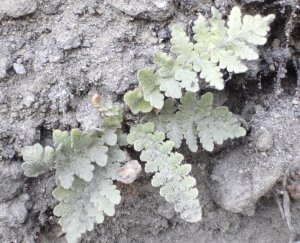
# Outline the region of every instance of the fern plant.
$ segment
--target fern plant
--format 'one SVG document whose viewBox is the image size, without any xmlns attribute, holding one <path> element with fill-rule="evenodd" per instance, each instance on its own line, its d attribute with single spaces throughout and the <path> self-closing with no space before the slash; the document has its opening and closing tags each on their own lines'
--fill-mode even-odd
<svg viewBox="0 0 300 243">
<path fill-rule="evenodd" d="M 253 60 L 259 58 L 254 46 L 264 44 L 269 26 L 275 16 L 271 14 L 265 17 L 245 15 L 242 20 L 240 8 L 234 6 L 228 18 L 227 25 L 218 11 L 212 7 L 212 17 L 208 20 L 200 14 L 194 25 L 194 44 L 178 25 L 172 29 L 172 56 L 158 50 L 154 54 L 154 62 L 160 70 L 144 69 L 138 72 L 139 87 L 125 94 L 124 99 L 134 114 L 141 112 L 147 113 L 136 127 L 132 127 L 127 137 L 122 133 L 121 124 L 123 117 L 123 110 L 97 95 L 92 96 L 91 102 L 107 117 L 99 128 L 91 129 L 87 132 L 83 132 L 78 129 L 73 129 L 70 134 L 65 131 L 56 130 L 53 134 L 54 148 L 48 146 L 44 148 L 39 144 L 24 147 L 21 152 L 25 161 L 22 165 L 26 176 L 36 177 L 50 170 L 56 169 L 57 186 L 52 195 L 61 202 L 55 208 L 53 213 L 61 219 L 59 221 L 69 243 L 76 243 L 83 233 L 93 229 L 95 223 L 103 223 L 104 214 L 111 216 L 115 213 L 114 206 L 121 201 L 120 193 L 113 184 L 113 180 L 119 180 L 129 184 L 136 178 L 137 164 L 136 160 L 120 170 L 121 164 L 126 158 L 125 153 L 118 147 L 129 144 L 133 145 L 134 149 L 141 152 L 140 159 L 146 162 L 145 167 L 146 172 L 153 173 L 152 185 L 160 188 L 160 194 L 169 202 L 173 204 L 183 219 L 189 222 L 201 221 L 202 215 L 195 179 L 190 175 L 191 165 L 183 163 L 183 155 L 172 150 L 180 147 L 184 138 L 192 153 L 197 151 L 199 142 L 206 151 L 213 151 L 215 144 L 222 144 L 225 139 L 244 136 L 246 132 L 225 106 L 212 108 L 213 97 L 212 93 L 206 93 L 198 100 L 196 92 L 200 90 L 200 83 L 203 79 L 213 87 L 220 90 L 224 88 L 222 69 L 236 73 L 246 72 L 247 68 L 240 60 Z"/>
<path fill-rule="evenodd" d="M 25 162 L 21 165 L 27 177 L 36 177 L 44 173 L 49 170 L 56 169 L 57 187 L 53 192 L 53 196 L 61 202 L 54 208 L 54 214 L 60 218 L 59 222 L 66 237 L 69 243 L 74 243 L 78 241 L 82 233 L 93 230 L 95 223 L 102 223 L 104 219 L 104 215 L 113 216 L 115 212 L 114 206 L 120 203 L 121 198 L 120 193 L 113 184 L 113 180 L 122 180 L 117 173 L 121 166 L 120 162 L 126 159 L 125 153 L 120 149 L 119 145 L 126 145 L 121 129 L 122 116 L 123 112 L 121 108 L 112 105 L 110 101 L 107 101 L 97 96 L 92 101 L 97 108 L 108 116 L 99 129 L 92 129 L 88 132 L 82 132 L 78 129 L 73 129 L 70 134 L 66 131 L 55 130 L 53 134 L 54 148 L 48 146 L 44 148 L 39 144 L 32 146 L 25 146 L 21 151 Z"/>
</svg>

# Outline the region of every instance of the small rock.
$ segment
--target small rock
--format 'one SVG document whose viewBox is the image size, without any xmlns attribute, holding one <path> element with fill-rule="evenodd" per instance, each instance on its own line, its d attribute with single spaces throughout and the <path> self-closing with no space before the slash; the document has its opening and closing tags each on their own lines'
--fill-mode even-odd
<svg viewBox="0 0 300 243">
<path fill-rule="evenodd" d="M 169 204 L 163 203 L 165 204 L 160 205 L 157 210 L 158 213 L 163 217 L 169 220 L 173 218 L 176 214 L 175 209 L 174 211 L 174 207 L 170 207 Z"/>
<path fill-rule="evenodd" d="M 57 48 L 54 48 L 56 49 L 50 51 L 48 56 L 49 62 L 53 63 L 57 63 L 62 62 L 64 58 L 64 54 L 63 51 Z"/>
<path fill-rule="evenodd" d="M 0 202 L 3 202 L 9 200 L 13 198 L 19 193 L 22 188 L 24 184 L 23 171 L 21 168 L 21 164 L 16 162 L 12 162 L 8 165 L 0 164 Z"/>
<path fill-rule="evenodd" d="M 92 127 L 97 127 L 101 124 L 102 120 L 102 119 L 99 115 L 99 110 L 95 109 L 95 108 L 88 99 L 80 99 L 82 100 L 78 102 L 76 112 L 76 119 L 81 125 L 83 130 L 87 130 Z M 59 102 L 60 105 L 63 101 L 59 100 L 66 97 L 66 95 L 59 95 L 58 91 L 53 90 L 53 94 L 54 92 L 55 97 Z"/>
<path fill-rule="evenodd" d="M 262 3 L 265 1 L 263 0 L 244 0 L 242 1 L 246 4 L 251 3 L 256 3 L 254 2 L 258 3 Z"/>
<path fill-rule="evenodd" d="M 264 152 L 270 149 L 273 145 L 273 138 L 271 134 L 267 129 L 263 128 L 259 129 L 255 135 L 256 139 L 255 140 L 255 145 L 258 150 L 262 152 Z"/>
<path fill-rule="evenodd" d="M 299 199 L 300 197 L 300 183 L 299 183 L 292 181 L 291 181 L 289 185 L 288 184 L 287 189 L 291 197 L 295 199 Z"/>
<path fill-rule="evenodd" d="M 9 54 L 5 55 L 0 53 L 0 79 L 1 79 L 7 76 L 7 72 L 6 72 L 12 65 L 12 60 Z"/>
<path fill-rule="evenodd" d="M 82 44 L 82 47 L 88 48 L 92 47 L 92 43 L 88 40 L 85 39 Z"/>
<path fill-rule="evenodd" d="M 0 12 L 4 12 L 6 14 L 11 17 L 16 18 L 30 14 L 34 13 L 37 9 L 37 2 L 34 0 L 1 0 L 0 8 Z"/>
<path fill-rule="evenodd" d="M 122 182 L 126 184 L 129 184 L 135 181 L 138 176 L 142 170 L 141 166 L 138 162 L 137 160 L 130 160 L 118 171 L 118 175 L 122 178 Z"/>
<path fill-rule="evenodd" d="M 152 36 L 150 31 L 145 31 L 141 33 L 136 39 L 137 42 L 145 44 L 149 44 L 152 45 L 157 43 L 158 41 L 158 39 L 157 38 Z"/>
<path fill-rule="evenodd" d="M 28 194 L 24 194 L 14 199 L 7 202 L 0 203 L 0 218 L 1 226 L 8 226 L 12 227 L 13 226 L 17 227 L 24 223 L 27 218 L 28 214 L 27 208 L 26 208 L 25 204 L 29 199 Z"/>
<path fill-rule="evenodd" d="M 294 105 L 298 105 L 300 102 L 298 100 L 294 99 L 292 101 L 293 106 Z"/>
<path fill-rule="evenodd" d="M 169 0 L 133 0 L 129 1 L 125 0 L 107 0 L 106 2 L 113 7 L 129 15 L 134 17 L 138 17 L 155 20 L 158 21 L 162 21 L 168 19 L 174 13 L 175 9 L 173 1 Z"/>
<path fill-rule="evenodd" d="M 23 59 L 22 58 L 18 58 L 16 61 L 16 63 L 21 64 L 23 63 Z"/>
<path fill-rule="evenodd" d="M 13 63 L 13 67 L 16 73 L 19 74 L 26 74 L 26 70 L 23 64 L 15 63 Z"/>
<path fill-rule="evenodd" d="M 27 106 L 25 107 L 30 108 L 36 100 L 36 97 L 34 93 L 28 92 L 24 97 L 22 101 L 20 101 L 20 105 Z"/>
<path fill-rule="evenodd" d="M 106 11 L 106 9 L 104 5 L 100 5 L 96 7 L 95 10 L 97 13 L 101 15 L 102 14 Z"/>
<path fill-rule="evenodd" d="M 241 113 L 241 115 L 247 122 L 251 121 L 252 118 L 255 114 L 256 113 L 255 108 L 255 103 L 252 101 L 251 101 L 247 103 L 244 107 Z"/>
<path fill-rule="evenodd" d="M 277 113 L 273 113 L 274 120 L 275 119 L 277 119 L 281 117 L 281 115 Z"/>
<path fill-rule="evenodd" d="M 61 3 L 61 0 L 52 0 L 47 3 L 47 2 L 42 3 L 44 4 L 43 8 L 43 12 L 47 15 L 52 15 L 57 13 L 58 11 L 58 9 Z"/>
<path fill-rule="evenodd" d="M 215 166 L 211 175 L 212 181 L 210 184 L 210 188 L 214 201 L 225 209 L 238 213 L 242 213 L 251 216 L 255 213 L 255 204 L 259 198 L 269 191 L 279 179 L 282 173 L 283 163 L 276 156 L 270 157 L 261 157 L 260 153 L 251 155 L 251 157 L 244 153 L 244 147 L 240 147 L 233 150 L 224 157 L 220 163 Z"/>
<path fill-rule="evenodd" d="M 92 7 L 89 6 L 88 9 L 89 14 L 94 15 L 96 12 L 96 10 Z"/>
<path fill-rule="evenodd" d="M 76 30 L 68 30 L 68 31 L 64 31 L 59 34 L 57 38 L 57 43 L 58 47 L 64 49 L 64 50 L 68 50 L 76 48 L 80 46 L 82 42 L 81 41 L 81 37 Z"/>
</svg>

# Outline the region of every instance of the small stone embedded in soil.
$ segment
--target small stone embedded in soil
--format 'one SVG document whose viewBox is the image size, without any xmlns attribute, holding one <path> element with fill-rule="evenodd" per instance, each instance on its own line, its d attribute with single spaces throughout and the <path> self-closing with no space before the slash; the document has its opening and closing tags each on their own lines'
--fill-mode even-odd
<svg viewBox="0 0 300 243">
<path fill-rule="evenodd" d="M 10 56 L 11 55 L 6 54 L 5 56 L 3 53 L 0 53 L 0 79 L 1 79 L 7 76 L 7 71 L 12 65 L 12 60 Z"/>
<path fill-rule="evenodd" d="M 157 208 L 159 214 L 163 217 L 169 220 L 173 218 L 176 214 L 176 213 L 173 207 L 170 207 L 169 204 L 163 204 L 159 206 L 158 209 Z"/>
<path fill-rule="evenodd" d="M 44 1 L 43 11 L 46 15 L 50 15 L 55 14 L 58 12 L 58 7 L 60 6 L 61 2 L 60 0 L 52 0 L 50 1 Z"/>
<path fill-rule="evenodd" d="M 6 14 L 11 17 L 16 18 L 34 13 L 37 9 L 37 2 L 34 0 L 1 0 L 0 8 L 0 12 L 4 12 Z"/>
<path fill-rule="evenodd" d="M 21 163 L 16 162 L 12 162 L 8 165 L 2 164 L 0 164 L 0 202 L 3 202 L 9 200 L 13 198 L 19 193 L 22 188 L 24 184 L 23 170 L 21 168 Z"/>
<path fill-rule="evenodd" d="M 0 218 L 1 226 L 19 227 L 22 223 L 24 223 L 27 218 L 28 214 L 27 208 L 26 208 L 25 204 L 29 199 L 28 194 L 24 194 L 20 196 L 19 197 L 9 201 L 0 203 Z"/>
<path fill-rule="evenodd" d="M 298 182 L 291 181 L 289 185 L 288 184 L 287 189 L 291 197 L 295 199 L 299 199 L 300 197 L 300 183 Z"/>
<path fill-rule="evenodd" d="M 130 160 L 132 161 L 128 161 L 118 172 L 118 175 L 122 178 L 122 182 L 126 184 L 129 184 L 135 181 L 138 176 L 142 170 L 141 166 L 137 160 Z"/>
<path fill-rule="evenodd" d="M 251 3 L 262 3 L 265 1 L 263 0 L 244 0 L 242 1 L 246 4 Z"/>
<path fill-rule="evenodd" d="M 83 130 L 87 130 L 87 129 L 95 126 L 95 124 L 101 124 L 101 117 L 99 117 L 99 111 L 92 106 L 94 105 L 91 104 L 89 99 L 83 99 L 77 104 L 76 113 L 76 121 L 80 123 Z M 54 99 L 59 101 L 59 104 L 63 102 L 59 100 L 63 98 L 62 92 L 60 96 L 57 96 L 55 92 L 54 91 L 52 95 L 55 95 Z M 66 105 L 70 102 L 66 100 Z"/>
<path fill-rule="evenodd" d="M 262 152 L 265 152 L 271 148 L 272 148 L 273 144 L 273 138 L 271 134 L 267 129 L 263 128 L 262 128 L 256 132 L 256 138 L 255 145 L 258 150 Z"/>
<path fill-rule="evenodd" d="M 131 16 L 135 17 L 139 17 L 153 20 L 162 21 L 167 19 L 174 13 L 175 9 L 173 2 L 174 1 L 166 0 L 133 0 L 129 1 L 123 0 L 107 0 L 106 2 L 113 7 Z"/>
<path fill-rule="evenodd" d="M 210 184 L 210 190 L 215 202 L 227 210 L 251 216 L 255 211 L 255 204 L 257 200 L 271 189 L 279 179 L 282 173 L 283 163 L 275 155 L 271 157 L 264 157 L 259 154 L 261 153 L 253 154 L 250 156 L 244 153 L 244 147 L 240 147 L 229 152 L 214 168 L 211 177 L 212 181 Z"/>
<path fill-rule="evenodd" d="M 50 62 L 53 63 L 59 63 L 63 61 L 64 55 L 63 51 L 58 49 L 59 48 L 55 48 L 55 49 L 52 50 L 52 48 L 49 52 L 49 53 L 48 57 Z"/>
<path fill-rule="evenodd" d="M 69 31 L 64 31 L 60 33 L 59 34 L 57 37 L 57 43 L 58 47 L 64 49 L 64 50 L 68 50 L 73 49 L 78 47 L 82 44 L 80 35 L 74 30 L 67 30 Z"/>
<path fill-rule="evenodd" d="M 244 107 L 241 113 L 241 115 L 247 122 L 251 121 L 252 118 L 255 113 L 255 103 L 252 101 L 251 101 L 247 103 Z"/>
<path fill-rule="evenodd" d="M 20 75 L 25 74 L 27 73 L 25 68 L 23 64 L 15 63 L 13 63 L 13 67 L 15 71 L 17 74 L 22 74 Z"/>
</svg>

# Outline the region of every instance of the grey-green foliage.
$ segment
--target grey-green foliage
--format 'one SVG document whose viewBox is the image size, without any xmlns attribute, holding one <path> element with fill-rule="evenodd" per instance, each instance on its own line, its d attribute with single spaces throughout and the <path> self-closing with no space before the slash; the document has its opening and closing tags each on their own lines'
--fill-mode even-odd
<svg viewBox="0 0 300 243">
<path fill-rule="evenodd" d="M 25 162 L 22 165 L 26 176 L 35 177 L 46 172 L 47 170 L 55 168 L 58 187 L 53 191 L 53 196 L 61 202 L 54 210 L 55 215 L 61 217 L 59 221 L 69 243 L 73 243 L 77 242 L 82 233 L 93 229 L 95 223 L 102 223 L 104 218 L 104 213 L 110 216 L 114 215 L 114 206 L 121 201 L 120 193 L 113 184 L 112 180 L 119 179 L 117 172 L 121 166 L 120 162 L 126 159 L 125 153 L 119 147 L 119 145 L 125 145 L 124 138 L 126 135 L 122 134 L 121 128 L 122 116 L 122 109 L 107 102 L 98 100 L 100 105 L 97 107 L 109 116 L 98 129 L 92 129 L 87 132 L 83 132 L 78 129 L 73 129 L 70 134 L 66 131 L 55 130 L 53 134 L 54 149 L 48 146 L 45 149 L 39 144 L 24 147 L 21 151 Z"/>
<path fill-rule="evenodd" d="M 130 106 L 133 113 L 135 114 L 141 111 L 146 112 L 150 112 L 154 106 L 159 109 L 162 108 L 164 101 L 164 97 L 161 93 L 160 87 L 161 81 L 161 76 L 155 72 L 151 69 L 143 69 L 138 72 L 138 78 L 141 84 L 141 88 L 142 89 L 138 88 L 125 94 L 124 101 Z"/>
<path fill-rule="evenodd" d="M 165 103 L 159 115 L 152 111 L 145 116 L 142 120 L 142 122 L 153 122 L 155 125 L 155 131 L 164 132 L 170 140 L 174 142 L 174 147 L 179 148 L 184 137 L 189 148 L 192 152 L 196 152 L 198 149 L 198 143 L 197 139 L 199 136 L 202 147 L 208 151 L 212 151 L 214 147 L 214 143 L 218 144 L 222 144 L 225 139 L 244 136 L 246 133 L 245 129 L 241 127 L 236 118 L 232 117 L 232 113 L 228 111 L 228 108 L 224 106 L 215 108 L 212 107 L 213 97 L 212 93 L 207 93 L 201 96 L 199 101 L 192 92 L 187 92 L 180 100 L 180 104 L 177 108 L 171 99 L 168 99 Z"/>
<path fill-rule="evenodd" d="M 40 144 L 36 144 L 33 146 L 26 146 L 22 148 L 22 150 L 23 158 L 26 162 L 22 164 L 22 167 L 25 172 L 24 174 L 29 177 L 36 177 L 44 173 L 53 167 L 55 157 L 55 153 L 53 148 L 48 146 L 44 149 Z"/>
<path fill-rule="evenodd" d="M 145 171 L 149 173 L 155 173 L 152 179 L 152 185 L 156 187 L 161 187 L 160 194 L 169 202 L 175 205 L 175 210 L 180 213 L 183 219 L 189 222 L 196 222 L 201 220 L 202 216 L 201 208 L 197 199 L 198 191 L 195 187 L 196 181 L 193 177 L 189 175 L 191 168 L 191 164 L 182 164 L 183 159 L 183 155 L 177 152 L 173 153 L 172 151 L 174 144 L 172 141 L 168 141 L 164 142 L 165 138 L 165 134 L 162 132 L 153 133 L 154 129 L 154 124 L 149 122 L 145 124 L 140 124 L 136 127 L 131 128 L 130 132 L 127 137 L 128 143 L 134 145 L 134 149 L 137 151 L 142 151 L 140 157 L 141 160 L 147 162 L 145 166 Z"/>
<path fill-rule="evenodd" d="M 258 59 L 258 55 L 255 49 L 255 45 L 262 45 L 267 41 L 266 37 L 270 23 L 274 20 L 275 16 L 273 13 L 265 17 L 258 15 L 252 16 L 246 15 L 242 18 L 241 12 L 238 7 L 234 7 L 228 17 L 227 25 L 222 16 L 214 7 L 211 8 L 212 16 L 208 21 L 201 13 L 192 28 L 194 33 L 193 38 L 195 43 L 191 42 L 189 37 L 186 34 L 179 26 L 175 26 L 172 31 L 171 43 L 172 43 L 171 51 L 174 55 L 170 56 L 161 51 L 156 51 L 155 56 L 154 63 L 160 67 L 157 74 L 152 69 L 140 70 L 138 74 L 138 79 L 140 83 L 140 87 L 133 91 L 129 91 L 125 96 L 125 101 L 131 108 L 133 113 L 144 112 L 149 112 L 152 108 L 161 109 L 163 104 L 163 97 L 161 91 L 165 91 L 165 96 L 173 98 L 181 98 L 182 94 L 182 89 L 192 92 L 200 91 L 199 81 L 203 79 L 213 87 L 220 90 L 224 88 L 224 82 L 222 69 L 227 69 L 228 72 L 241 73 L 247 71 L 246 65 L 242 63 L 242 60 L 253 60 Z M 176 55 L 176 60 L 171 56 Z M 139 75 L 143 73 L 147 73 L 147 75 Z"/>
<path fill-rule="evenodd" d="M 187 164 L 182 164 L 183 157 L 180 153 L 172 152 L 173 148 L 179 148 L 184 137 L 191 151 L 195 152 L 198 148 L 198 138 L 204 149 L 212 151 L 215 143 L 222 144 L 225 139 L 244 136 L 246 132 L 239 124 L 226 107 L 212 108 L 212 93 L 207 93 L 198 100 L 194 93 L 200 90 L 199 80 L 203 79 L 216 89 L 224 89 L 223 75 L 221 69 L 237 73 L 245 72 L 247 68 L 240 60 L 253 60 L 259 58 L 253 46 L 264 44 L 269 25 L 274 20 L 274 14 L 263 18 L 259 15 L 253 16 L 246 15 L 242 20 L 240 9 L 235 6 L 228 17 L 227 25 L 218 11 L 212 7 L 212 17 L 208 20 L 200 14 L 193 27 L 195 44 L 180 27 L 176 26 L 172 29 L 171 47 L 172 57 L 160 51 L 156 51 L 154 61 L 159 67 L 158 73 L 151 69 L 145 69 L 138 72 L 139 87 L 125 94 L 124 99 L 134 114 L 141 112 L 148 113 L 141 122 L 148 122 L 131 129 L 127 139 L 129 143 L 134 145 L 135 150 L 141 151 L 141 160 L 146 161 L 145 170 L 154 174 L 152 181 L 152 186 L 160 187 L 160 193 L 169 202 L 175 204 L 175 210 L 180 213 L 182 218 L 189 222 L 196 222 L 201 220 L 202 214 L 200 205 L 197 199 L 198 193 L 195 179 L 190 176 L 191 166 Z M 59 221 L 69 243 L 75 243 L 80 238 L 81 234 L 94 228 L 94 224 L 103 222 L 105 213 L 110 216 L 114 215 L 114 205 L 120 202 L 120 193 L 112 183 L 113 179 L 120 179 L 117 174 L 120 164 L 127 157 L 119 147 L 127 144 L 126 137 L 121 130 L 123 110 L 98 95 L 94 95 L 91 100 L 94 106 L 107 116 L 100 128 L 82 132 L 78 129 L 73 129 L 70 133 L 57 130 L 53 132 L 54 148 L 48 146 L 44 148 L 39 144 L 24 147 L 21 152 L 25 161 L 22 165 L 26 176 L 35 177 L 55 168 L 58 186 L 52 194 L 61 202 L 54 210 L 54 214 L 60 217 Z M 180 99 L 181 104 L 177 107 L 171 98 L 164 102 L 165 96 L 175 99 Z M 186 93 L 182 98 L 182 89 L 186 89 Z M 164 141 L 166 136 L 172 141 Z M 156 108 L 155 112 L 151 111 Z"/>
<path fill-rule="evenodd" d="M 120 193 L 113 184 L 113 180 L 118 178 L 116 173 L 120 167 L 119 163 L 125 159 L 124 153 L 120 150 L 118 146 L 110 147 L 110 154 L 116 158 L 110 158 L 104 167 L 96 166 L 93 172 L 93 176 L 90 182 L 83 180 L 76 176 L 70 189 L 66 189 L 61 185 L 61 181 L 58 180 L 59 187 L 56 188 L 53 192 L 53 196 L 59 200 L 60 204 L 54 208 L 54 215 L 61 217 L 59 222 L 62 227 L 63 232 L 67 232 L 66 237 L 69 243 L 76 242 L 80 238 L 81 234 L 87 231 L 91 231 L 94 227 L 94 223 L 102 223 L 104 219 L 104 213 L 109 216 L 113 216 L 115 212 L 114 208 L 115 204 L 119 204 L 121 199 Z M 114 156 L 118 153 L 118 157 Z"/>
<path fill-rule="evenodd" d="M 154 62 L 161 67 L 159 72 L 163 78 L 161 82 L 161 89 L 166 92 L 166 96 L 174 98 L 181 98 L 180 92 L 167 84 L 171 82 L 189 91 L 194 92 L 199 90 L 197 74 L 212 86 L 218 89 L 224 89 L 224 81 L 222 77 L 221 69 L 227 69 L 228 72 L 241 73 L 247 71 L 247 67 L 242 62 L 243 59 L 250 60 L 258 59 L 258 55 L 253 46 L 264 44 L 267 40 L 265 37 L 270 28 L 269 27 L 270 23 L 274 20 L 275 15 L 271 14 L 265 17 L 258 15 L 252 16 L 246 15 L 242 18 L 240 8 L 234 7 L 228 17 L 227 25 L 221 14 L 213 7 L 211 8 L 212 16 L 208 21 L 201 13 L 194 23 L 193 30 L 194 34 L 193 38 L 196 44 L 192 43 L 181 28 L 177 26 L 173 27 L 171 41 L 172 45 L 171 52 L 177 55 L 176 60 L 170 59 L 167 55 L 157 50 Z"/>
</svg>

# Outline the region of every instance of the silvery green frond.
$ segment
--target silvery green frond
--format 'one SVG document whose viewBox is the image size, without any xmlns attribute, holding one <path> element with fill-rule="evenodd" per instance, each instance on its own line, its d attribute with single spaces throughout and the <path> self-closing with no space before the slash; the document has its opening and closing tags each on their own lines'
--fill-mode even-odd
<svg viewBox="0 0 300 243">
<path fill-rule="evenodd" d="M 155 73 L 153 69 L 143 69 L 138 72 L 138 78 L 142 87 L 143 92 L 145 101 L 150 102 L 151 106 L 152 106 L 158 109 L 161 109 L 163 105 L 164 96 L 162 95 L 159 86 L 160 88 L 161 81 L 161 77 L 159 74 Z"/>
<path fill-rule="evenodd" d="M 137 88 L 133 91 L 131 91 L 127 92 L 124 96 L 124 100 L 126 104 L 130 106 L 130 108 L 133 114 L 136 114 L 140 112 L 144 112 L 145 113 L 151 111 L 153 107 L 152 106 L 149 101 L 148 103 L 144 98 L 142 90 Z"/>
<path fill-rule="evenodd" d="M 126 156 L 119 146 L 127 145 L 126 136 L 121 129 L 121 123 L 123 119 L 123 109 L 115 106 L 110 102 L 103 100 L 96 94 L 91 99 L 92 103 L 104 113 L 107 117 L 103 122 L 100 127 L 91 129 L 87 132 L 83 132 L 76 128 L 70 132 L 57 130 L 53 131 L 54 149 L 48 146 L 44 149 L 39 143 L 32 146 L 27 146 L 22 149 L 22 153 L 25 161 L 22 165 L 26 176 L 34 177 L 45 172 L 51 168 L 56 169 L 56 175 L 58 187 L 53 191 L 53 196 L 61 202 L 54 210 L 55 215 L 61 217 L 59 221 L 69 243 L 77 243 L 82 234 L 93 229 L 95 223 L 102 223 L 104 219 L 104 214 L 111 216 L 115 213 L 114 206 L 121 201 L 120 193 L 113 184 L 112 180 L 121 180 L 118 173 L 121 167 L 121 162 L 126 161 Z"/>
<path fill-rule="evenodd" d="M 105 169 L 98 167 L 95 170 L 93 179 L 89 182 L 82 180 L 76 176 L 72 185 L 68 190 L 60 186 L 53 191 L 53 196 L 61 202 L 54 210 L 54 214 L 60 218 L 59 222 L 62 227 L 62 231 L 66 233 L 66 237 L 69 243 L 76 243 L 82 234 L 93 229 L 95 223 L 102 223 L 104 219 L 104 215 L 113 216 L 115 212 L 114 206 L 120 203 L 121 198 L 120 193 L 112 183 L 112 181 L 109 177 L 109 173 L 107 174 Z"/>
<path fill-rule="evenodd" d="M 159 66 L 159 70 L 156 74 L 152 69 L 139 70 L 138 77 L 141 88 L 134 91 L 129 91 L 125 96 L 125 101 L 131 108 L 133 113 L 144 112 L 149 112 L 152 108 L 161 109 L 164 101 L 161 91 L 163 91 L 165 96 L 176 99 L 181 98 L 182 94 L 182 89 L 193 92 L 199 91 L 200 87 L 199 83 L 202 78 L 213 87 L 219 90 L 224 89 L 225 83 L 223 76 L 222 70 L 226 70 L 231 73 L 242 73 L 247 71 L 247 66 L 241 60 L 255 60 L 259 58 L 255 46 L 265 44 L 266 40 L 266 36 L 270 28 L 269 26 L 275 18 L 274 13 L 262 18 L 260 15 L 251 16 L 246 14 L 242 19 L 241 11 L 238 6 L 233 8 L 226 22 L 216 8 L 211 8 L 212 18 L 206 19 L 203 15 L 199 15 L 192 28 L 194 32 L 193 38 L 196 43 L 192 43 L 186 33 L 178 26 L 174 26 L 171 33 L 172 37 L 170 41 L 172 45 L 170 50 L 173 54 L 173 56 L 158 50 L 154 54 L 154 63 Z"/>
<path fill-rule="evenodd" d="M 164 142 L 165 136 L 164 132 L 157 132 L 153 133 L 154 128 L 154 124 L 150 122 L 144 124 L 140 124 L 136 127 L 131 128 L 128 138 L 128 143 L 133 145 L 136 150 L 141 151 L 140 159 L 146 162 L 145 171 L 149 173 L 155 173 L 152 179 L 152 185 L 156 187 L 161 187 L 160 193 L 166 200 L 174 205 L 176 211 L 180 213 L 183 219 L 189 222 L 196 222 L 201 220 L 202 216 L 201 208 L 197 198 L 198 192 L 195 187 L 196 183 L 195 179 L 189 175 L 191 170 L 191 165 L 187 164 L 182 164 L 183 159 L 183 155 L 177 152 L 173 153 L 174 142 L 170 141 Z"/>
<path fill-rule="evenodd" d="M 201 96 L 200 101 L 196 98 L 195 94 L 191 92 L 187 92 L 180 100 L 180 104 L 177 109 L 171 101 L 166 101 L 164 105 L 168 106 L 163 108 L 158 116 L 153 112 L 149 113 L 143 118 L 142 122 L 153 122 L 155 125 L 155 131 L 161 132 L 165 133 L 168 138 L 174 142 L 174 147 L 179 148 L 181 145 L 183 138 L 185 139 L 187 144 L 192 152 L 196 152 L 198 149 L 198 138 L 204 149 L 211 151 L 213 150 L 215 144 L 222 144 L 225 139 L 244 136 L 246 133 L 245 129 L 241 127 L 236 118 L 232 117 L 232 113 L 228 111 L 228 107 L 218 107 L 213 109 L 212 105 L 213 97 L 212 93 L 207 93 Z"/>
<path fill-rule="evenodd" d="M 53 148 L 49 147 L 50 146 L 45 147 L 45 150 L 40 144 L 36 144 L 33 146 L 26 146 L 22 148 L 21 152 L 23 156 L 24 161 L 25 161 L 22 165 L 22 169 L 25 171 L 24 174 L 29 177 L 36 177 L 44 173 L 50 169 L 53 166 L 55 158 L 55 154 Z"/>
</svg>

